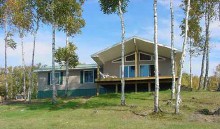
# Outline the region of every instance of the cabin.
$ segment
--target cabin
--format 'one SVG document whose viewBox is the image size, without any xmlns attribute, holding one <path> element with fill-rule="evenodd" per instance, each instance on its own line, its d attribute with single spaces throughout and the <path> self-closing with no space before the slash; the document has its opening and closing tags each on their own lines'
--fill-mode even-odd
<svg viewBox="0 0 220 129">
<path fill-rule="evenodd" d="M 69 72 L 70 73 L 69 80 L 68 96 L 90 96 L 97 95 L 105 93 L 120 92 L 121 86 L 121 43 L 117 43 L 117 44 L 102 50 L 90 56 L 97 64 L 82 64 L 70 69 Z M 155 76 L 154 71 L 154 42 L 137 37 L 131 37 L 133 38 L 126 39 L 124 44 L 125 46 L 125 58 L 124 66 L 125 88 L 125 92 L 150 91 L 154 89 Z M 162 90 L 171 88 L 172 77 L 171 74 L 171 48 L 162 44 L 158 44 L 159 75 L 160 89 Z M 47 98 L 52 96 L 51 73 L 51 67 L 43 67 L 35 71 L 38 73 L 38 98 Z M 65 71 L 65 67 L 56 67 L 55 77 L 57 86 L 58 96 L 64 95 L 65 89 Z M 175 61 L 179 62 L 181 54 L 181 51 L 174 49 L 175 53 Z"/>
</svg>

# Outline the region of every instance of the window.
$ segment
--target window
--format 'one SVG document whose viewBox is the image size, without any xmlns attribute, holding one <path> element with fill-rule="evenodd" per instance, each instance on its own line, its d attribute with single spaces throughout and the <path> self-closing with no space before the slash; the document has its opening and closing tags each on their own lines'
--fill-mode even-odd
<svg viewBox="0 0 220 129">
<path fill-rule="evenodd" d="M 131 62 L 135 60 L 135 54 L 131 54 L 131 55 L 126 56 L 126 60 L 127 62 Z"/>
<path fill-rule="evenodd" d="M 139 60 L 142 61 L 151 61 L 151 55 L 150 55 L 143 53 L 140 52 L 139 55 Z"/>
<path fill-rule="evenodd" d="M 93 71 L 84 71 L 84 82 L 86 83 L 90 83 L 94 82 L 94 75 Z"/>
<path fill-rule="evenodd" d="M 131 77 L 135 77 L 135 66 L 124 66 L 124 77 L 128 78 Z"/>
<path fill-rule="evenodd" d="M 140 65 L 140 76 L 143 77 L 150 76 L 150 69 L 149 65 Z"/>
<path fill-rule="evenodd" d="M 58 85 L 62 85 L 63 81 L 63 72 L 55 72 L 55 84 Z M 49 73 L 48 74 L 48 85 L 52 85 L 52 72 L 51 72 Z"/>
</svg>

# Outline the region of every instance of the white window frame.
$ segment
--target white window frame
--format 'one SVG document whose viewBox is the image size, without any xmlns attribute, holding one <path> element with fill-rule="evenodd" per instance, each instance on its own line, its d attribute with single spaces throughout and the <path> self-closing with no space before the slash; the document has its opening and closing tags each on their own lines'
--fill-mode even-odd
<svg viewBox="0 0 220 129">
<path fill-rule="evenodd" d="M 61 72 L 55 72 L 55 74 L 54 75 L 58 73 L 59 75 L 58 82 L 59 83 L 54 85 L 60 85 Z M 52 72 L 50 72 L 50 85 L 52 85 Z M 55 78 L 56 80 L 56 76 L 54 76 Z"/>
<path fill-rule="evenodd" d="M 143 52 L 139 52 L 139 61 L 152 61 L 153 56 L 149 54 Z M 147 55 L 151 57 L 151 59 L 149 60 L 142 60 L 140 59 L 141 55 L 140 57 L 141 54 Z"/>
<path fill-rule="evenodd" d="M 86 84 L 90 83 L 94 83 L 94 79 L 95 81 L 94 77 L 95 79 L 94 74 L 94 70 L 83 70 L 83 83 L 87 83 Z M 88 71 L 92 71 L 93 73 L 93 78 L 92 82 L 85 82 L 85 72 Z"/>
<path fill-rule="evenodd" d="M 134 77 L 129 77 L 130 73 L 129 69 L 128 72 L 128 77 L 125 78 L 132 78 Z M 122 74 L 121 75 L 121 71 L 122 65 L 120 65 L 120 78 Z M 135 65 L 123 65 L 126 66 L 134 66 L 135 68 Z"/>
</svg>

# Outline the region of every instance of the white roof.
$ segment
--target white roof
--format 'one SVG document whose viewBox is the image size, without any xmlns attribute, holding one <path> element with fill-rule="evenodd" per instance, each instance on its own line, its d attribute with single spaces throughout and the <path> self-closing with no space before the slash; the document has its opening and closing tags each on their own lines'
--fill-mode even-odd
<svg viewBox="0 0 220 129">
<path fill-rule="evenodd" d="M 125 46 L 125 55 L 126 55 L 135 51 L 136 46 L 138 50 L 139 51 L 151 54 L 153 55 L 154 53 L 154 42 L 141 38 L 135 36 L 135 37 L 130 38 L 126 39 L 124 44 Z M 94 61 L 98 64 L 101 65 L 108 61 L 110 61 L 114 59 L 119 58 L 121 55 L 121 42 L 116 44 L 115 44 L 112 46 L 102 50 L 92 55 L 91 56 Z M 160 57 L 164 57 L 169 58 L 171 57 L 171 47 L 163 45 L 164 44 L 158 44 L 158 53 Z M 176 60 L 179 60 L 182 52 L 175 48 L 176 56 Z"/>
</svg>

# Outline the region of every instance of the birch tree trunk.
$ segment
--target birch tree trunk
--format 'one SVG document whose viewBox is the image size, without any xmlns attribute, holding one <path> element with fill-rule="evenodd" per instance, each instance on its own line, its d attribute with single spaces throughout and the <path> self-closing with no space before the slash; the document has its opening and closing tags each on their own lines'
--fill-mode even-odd
<svg viewBox="0 0 220 129">
<path fill-rule="evenodd" d="M 66 63 L 66 78 L 65 91 L 65 97 L 67 97 L 67 94 L 69 86 L 69 58 L 68 58 L 65 63 Z M 66 36 L 66 45 L 67 49 L 69 45 L 69 38 L 67 34 Z"/>
<path fill-rule="evenodd" d="M 209 11 L 205 13 L 206 16 L 205 21 L 206 29 L 206 33 L 205 31 L 206 35 L 206 41 L 205 39 L 206 48 L 206 68 L 204 80 L 203 89 L 207 90 L 206 89 L 208 84 L 208 80 L 209 66 L 209 32 L 210 20 L 210 16 Z M 207 1 L 206 5 L 206 7 L 208 11 L 210 7 L 208 2 Z"/>
<path fill-rule="evenodd" d="M 55 74 L 55 58 L 54 60 L 55 56 L 54 58 L 55 50 L 55 26 L 53 22 L 52 29 L 52 83 L 53 91 L 52 100 L 52 104 L 55 104 L 56 102 L 56 97 L 57 93 L 56 89 Z"/>
<path fill-rule="evenodd" d="M 24 98 L 26 102 L 26 74 L 25 70 L 26 72 L 25 65 L 24 54 L 24 50 L 23 37 L 23 32 L 20 32 L 21 45 L 22 49 L 22 60 L 23 74 L 23 91 L 24 95 L 23 93 L 24 97 Z"/>
<path fill-rule="evenodd" d="M 154 112 L 159 112 L 159 75 L 158 60 L 158 44 L 157 39 L 158 41 L 158 35 L 157 30 L 158 32 L 157 19 L 157 0 L 154 0 L 154 54 L 155 58 L 154 61 L 155 59 L 154 65 L 155 63 L 155 89 L 154 104 Z"/>
<path fill-rule="evenodd" d="M 7 16 L 6 14 L 4 22 L 4 26 L 5 32 L 4 31 L 5 35 L 5 40 L 4 38 L 5 42 L 5 66 L 4 77 L 6 92 L 6 101 L 8 98 L 8 85 L 7 76 L 8 72 L 7 63 L 7 45 L 8 43 L 7 42 L 8 36 L 7 23 L 8 25 L 7 20 Z"/>
<path fill-rule="evenodd" d="M 199 91 L 202 87 L 204 83 L 205 59 L 206 58 L 206 45 L 204 46 L 204 48 L 203 48 L 203 57 L 202 57 L 201 74 L 200 74 L 200 78 L 199 78 L 199 87 L 198 88 Z M 205 43 L 206 44 L 206 43 Z"/>
<path fill-rule="evenodd" d="M 29 103 L 31 103 L 31 99 L 33 84 L 33 71 L 34 63 L 35 51 L 36 37 L 37 32 L 38 31 L 34 32 L 34 37 L 33 46 L 32 57 L 32 61 L 30 75 L 30 83 L 28 91 L 28 99 Z"/>
<path fill-rule="evenodd" d="M 190 37 L 190 87 L 192 90 L 192 42 Z"/>
<path fill-rule="evenodd" d="M 121 22 L 121 31 L 122 29 L 121 38 L 122 41 L 121 42 L 122 47 L 121 52 L 121 57 L 122 55 L 121 60 L 122 58 L 121 62 L 122 60 L 121 73 L 121 86 L 122 84 L 121 91 L 121 105 L 124 106 L 125 104 L 125 96 L 124 92 L 125 90 L 125 86 L 124 71 L 124 50 L 125 52 L 124 48 L 124 44 L 125 32 L 124 22 L 123 13 L 121 7 L 121 0 L 119 0 L 119 8 L 118 6 L 119 10 L 119 14 Z"/>
<path fill-rule="evenodd" d="M 188 37 L 188 20 L 189 16 L 190 4 L 190 0 L 188 0 L 187 3 L 186 15 L 185 22 L 185 33 L 184 40 L 182 48 L 182 53 L 180 61 L 180 70 L 178 78 L 179 77 L 177 84 L 177 90 L 176 99 L 175 112 L 176 114 L 179 113 L 179 109 L 180 99 L 181 101 L 180 96 L 181 85 L 183 70 L 183 65 L 185 60 L 186 46 L 187 41 Z"/>
<path fill-rule="evenodd" d="M 172 84 L 171 95 L 171 99 L 175 99 L 175 90 L 176 86 L 175 85 L 176 81 L 175 78 L 175 65 L 174 50 L 174 20 L 173 5 L 173 0 L 170 0 L 170 5 L 171 19 L 171 60 L 172 74 Z"/>
</svg>

